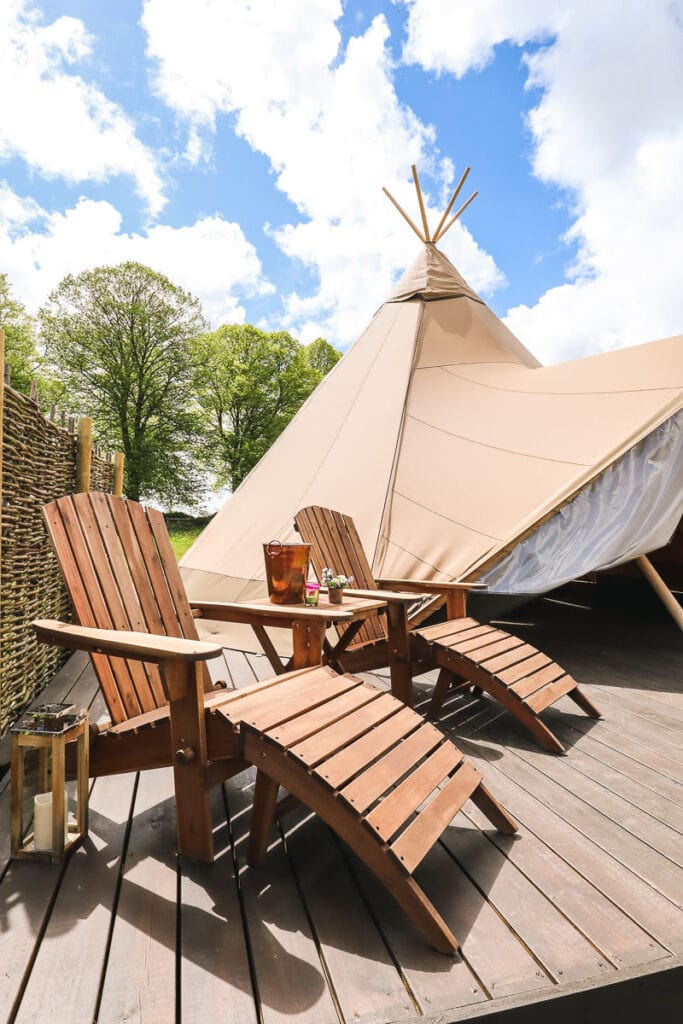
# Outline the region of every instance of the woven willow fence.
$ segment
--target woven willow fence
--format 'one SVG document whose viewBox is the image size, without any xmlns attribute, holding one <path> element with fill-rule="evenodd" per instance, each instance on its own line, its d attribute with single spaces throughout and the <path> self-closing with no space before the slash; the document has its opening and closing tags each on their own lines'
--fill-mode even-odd
<svg viewBox="0 0 683 1024">
<path fill-rule="evenodd" d="M 47 683 L 67 654 L 57 649 L 37 642 L 29 623 L 36 618 L 70 618 L 70 604 L 42 520 L 42 506 L 53 499 L 88 487 L 80 486 L 78 453 L 83 449 L 83 435 L 72 418 L 57 422 L 54 409 L 47 420 L 41 413 L 36 400 L 19 393 L 4 382 L 4 402 L 0 400 L 0 435 L 2 439 L 2 487 L 0 573 L 0 738 L 19 713 Z M 90 487 L 94 490 L 114 491 L 114 466 L 110 457 L 90 452 Z"/>
</svg>

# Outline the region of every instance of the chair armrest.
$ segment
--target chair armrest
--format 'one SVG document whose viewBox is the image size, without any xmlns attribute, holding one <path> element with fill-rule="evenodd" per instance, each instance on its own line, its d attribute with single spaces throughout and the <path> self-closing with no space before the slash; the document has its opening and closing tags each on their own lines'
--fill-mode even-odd
<svg viewBox="0 0 683 1024">
<path fill-rule="evenodd" d="M 358 597 L 385 601 L 389 603 L 410 605 L 414 603 L 419 596 L 428 597 L 427 593 L 420 594 L 413 592 L 410 593 L 390 590 L 375 589 L 361 590 L 350 588 L 345 588 L 345 594 L 351 597 Z M 325 589 L 321 587 L 321 592 Z"/>
<path fill-rule="evenodd" d="M 149 662 L 176 661 L 193 662 L 211 659 L 223 653 L 219 644 L 131 631 L 101 629 L 68 624 L 55 620 L 36 620 L 31 624 L 40 640 L 57 646 L 94 653 L 102 653 Z"/>
<path fill-rule="evenodd" d="M 445 594 L 455 591 L 469 591 L 474 590 L 485 591 L 489 588 L 485 583 L 460 581 L 450 582 L 416 581 L 401 579 L 382 578 L 376 580 L 382 587 L 395 588 L 406 591 L 410 590 L 428 593 Z"/>
</svg>

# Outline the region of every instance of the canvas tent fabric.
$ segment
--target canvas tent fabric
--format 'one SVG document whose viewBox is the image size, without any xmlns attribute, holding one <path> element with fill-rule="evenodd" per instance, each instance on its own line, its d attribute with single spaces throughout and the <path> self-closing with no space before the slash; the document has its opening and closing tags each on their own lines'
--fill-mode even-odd
<svg viewBox="0 0 683 1024">
<path fill-rule="evenodd" d="M 262 544 L 272 539 L 296 540 L 292 523 L 295 510 L 314 504 L 341 509 L 353 516 L 376 576 L 432 580 L 487 578 L 496 592 L 519 592 L 519 586 L 533 585 L 534 593 L 552 588 L 580 565 L 583 572 L 634 557 L 666 542 L 683 514 L 681 435 L 683 400 L 683 335 L 544 368 L 472 290 L 442 252 L 427 243 L 356 343 L 317 388 L 270 450 L 221 509 L 181 561 L 189 597 L 199 600 L 248 600 L 266 595 Z M 575 549 L 572 563 L 555 556 L 569 541 Z M 652 468 L 659 457 L 667 464 L 666 480 Z M 603 517 L 598 528 L 592 522 L 600 504 Z M 533 565 L 529 581 L 518 568 Z M 531 537 L 542 538 L 534 557 Z M 630 515 L 637 498 L 641 514 Z"/>
</svg>

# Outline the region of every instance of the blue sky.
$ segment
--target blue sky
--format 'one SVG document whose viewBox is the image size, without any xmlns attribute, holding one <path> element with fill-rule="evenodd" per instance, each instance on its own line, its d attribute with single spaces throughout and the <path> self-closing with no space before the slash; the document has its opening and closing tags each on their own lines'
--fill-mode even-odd
<svg viewBox="0 0 683 1024">
<path fill-rule="evenodd" d="M 677 266 L 683 246 L 681 163 L 683 156 L 683 16 L 680 2 L 565 1 L 516 5 L 500 0 L 268 0 L 101 2 L 87 0 L 7 0 L 0 14 L 0 90 L 15 101 L 0 108 L 0 272 L 7 272 L 16 294 L 33 312 L 66 273 L 130 258 L 147 262 L 199 296 L 213 324 L 246 320 L 270 329 L 285 327 L 306 341 L 321 334 L 343 349 L 357 335 L 420 245 L 379 191 L 384 183 L 417 219 L 409 165 L 416 160 L 434 222 L 466 163 L 473 168 L 462 197 L 476 187 L 480 194 L 442 246 L 476 290 L 543 361 L 554 361 L 682 331 L 683 307 Z"/>
</svg>

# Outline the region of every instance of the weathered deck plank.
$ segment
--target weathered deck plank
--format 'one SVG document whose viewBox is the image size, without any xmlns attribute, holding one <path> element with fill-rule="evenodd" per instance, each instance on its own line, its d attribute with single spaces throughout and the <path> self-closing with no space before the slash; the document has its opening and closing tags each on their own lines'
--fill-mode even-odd
<svg viewBox="0 0 683 1024">
<path fill-rule="evenodd" d="M 108 777 L 95 781 L 90 800 L 91 829 L 86 846 L 76 851 L 68 863 L 16 1017 L 21 1024 L 40 1024 L 45 1021 L 46 1007 L 50 1007 L 50 1024 L 73 1024 L 94 1020 L 109 939 L 112 912 L 119 880 L 120 862 L 131 812 L 135 775 L 122 778 Z M 74 1007 L 78 1007 L 78 1016 L 74 1017 Z"/>
<path fill-rule="evenodd" d="M 212 804 L 216 860 L 211 866 L 185 860 L 181 866 L 180 911 L 180 1019 L 186 1024 L 205 1024 L 209 1021 L 220 1020 L 222 1024 L 257 1024 L 258 1018 L 242 919 L 236 873 L 222 787 L 217 787 L 212 794 Z"/>
<path fill-rule="evenodd" d="M 566 699 L 545 713 L 569 750 L 559 759 L 537 750 L 510 716 L 490 701 L 462 693 L 450 696 L 439 722 L 484 773 L 491 788 L 520 821 L 520 838 L 503 836 L 469 803 L 417 870 L 419 880 L 462 942 L 462 957 L 446 958 L 427 948 L 372 877 L 320 821 L 300 810 L 273 833 L 265 866 L 256 870 L 245 865 L 246 838 L 253 792 L 253 772 L 234 778 L 213 794 L 217 862 L 210 867 L 177 862 L 171 770 L 97 780 L 92 790 L 90 839 L 64 866 L 8 862 L 7 828 L 0 828 L 0 1020 L 20 1024 L 49 1021 L 121 1021 L 250 1024 L 380 1024 L 385 1021 L 457 1020 L 597 986 L 600 1007 L 608 1006 L 611 980 L 683 964 L 683 870 L 680 866 L 683 824 L 683 653 L 679 635 L 655 617 L 630 630 L 618 619 L 576 604 L 548 601 L 535 604 L 535 616 L 508 627 L 563 662 L 605 713 L 601 722 L 588 721 Z M 104 709 L 83 655 L 75 656 L 40 699 L 73 699 L 89 705 L 94 718 Z M 271 675 L 267 658 L 228 651 L 209 666 L 213 677 L 238 687 Z M 434 681 L 419 681 L 417 707 L 425 711 Z M 3 826 L 9 821 L 9 792 L 0 781 L 0 814 Z M 387 688 L 386 672 L 367 677 Z M 676 1018 L 657 1006 L 658 1022 Z"/>
<path fill-rule="evenodd" d="M 97 1019 L 102 1024 L 119 1024 L 123 1021 L 139 1024 L 166 1024 L 176 1018 L 176 995 L 177 866 L 175 852 L 176 833 L 172 769 L 158 769 L 140 774 L 126 857 Z"/>
</svg>

